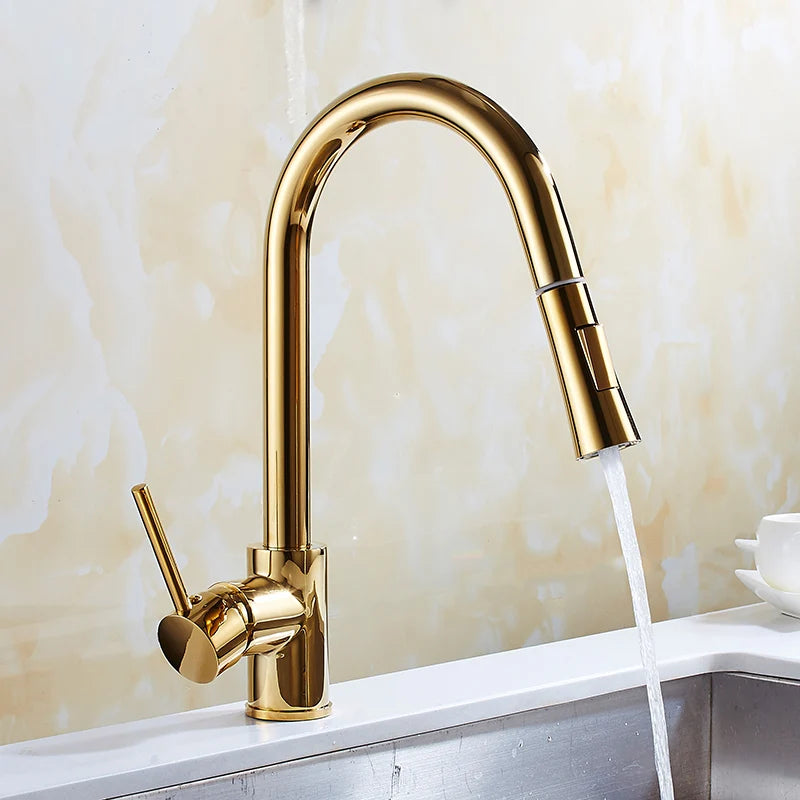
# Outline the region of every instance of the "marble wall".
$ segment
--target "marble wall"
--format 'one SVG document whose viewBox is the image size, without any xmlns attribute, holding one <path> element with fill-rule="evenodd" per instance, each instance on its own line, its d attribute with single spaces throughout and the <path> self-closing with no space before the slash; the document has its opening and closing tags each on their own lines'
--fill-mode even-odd
<svg viewBox="0 0 800 800">
<path fill-rule="evenodd" d="M 800 188 L 798 92 L 800 4 L 762 0 L 623 2 L 308 0 L 301 22 L 295 3 L 267 0 L 110 3 L 103 0 L 8 0 L 0 5 L 2 328 L 0 355 L 0 743 L 243 698 L 246 680 L 240 667 L 205 688 L 186 683 L 167 667 L 156 647 L 155 627 L 170 605 L 129 494 L 132 483 L 149 481 L 190 589 L 242 575 L 245 544 L 260 538 L 262 235 L 271 189 L 295 134 L 317 109 L 354 84 L 383 73 L 417 70 L 454 76 L 494 97 L 532 133 L 556 175 L 598 310 L 645 442 L 624 455 L 656 619 L 750 602 L 732 574 L 744 562 L 731 545 L 767 512 L 800 508 L 798 294 Z M 368 136 L 339 165 L 321 201 L 312 245 L 313 509 L 315 538 L 330 545 L 331 670 L 335 681 L 631 625 L 630 600 L 599 465 L 575 462 L 521 247 L 501 188 L 481 158 L 451 132 L 422 123 L 402 123 Z"/>
</svg>

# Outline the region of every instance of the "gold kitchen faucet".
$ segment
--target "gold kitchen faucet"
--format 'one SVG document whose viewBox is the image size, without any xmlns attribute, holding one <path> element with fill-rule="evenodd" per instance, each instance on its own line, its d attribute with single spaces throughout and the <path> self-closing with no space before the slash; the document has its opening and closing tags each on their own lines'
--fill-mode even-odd
<svg viewBox="0 0 800 800">
<path fill-rule="evenodd" d="M 353 89 L 322 111 L 296 143 L 283 168 L 272 201 L 266 228 L 264 524 L 263 544 L 248 547 L 248 577 L 244 581 L 216 583 L 202 594 L 188 596 L 146 485 L 138 484 L 132 491 L 176 610 L 159 624 L 158 639 L 167 659 L 183 676 L 200 683 L 209 682 L 245 655 L 250 656 L 247 714 L 257 719 L 298 720 L 327 716 L 331 709 L 328 693 L 326 550 L 310 536 L 309 437 L 309 241 L 314 213 L 325 181 L 342 154 L 363 134 L 397 119 L 430 119 L 459 132 L 483 154 L 504 186 L 521 236 L 560 381 L 577 458 L 589 458 L 605 447 L 634 445 L 640 439 L 613 368 L 602 325 L 598 323 L 555 181 L 536 146 L 516 121 L 485 95 L 453 80 L 425 74 L 401 74 L 381 78 Z"/>
</svg>

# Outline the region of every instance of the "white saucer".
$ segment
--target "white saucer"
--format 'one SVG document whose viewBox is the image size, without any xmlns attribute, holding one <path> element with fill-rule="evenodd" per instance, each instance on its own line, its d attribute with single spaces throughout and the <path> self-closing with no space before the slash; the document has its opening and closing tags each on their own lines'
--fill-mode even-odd
<svg viewBox="0 0 800 800">
<path fill-rule="evenodd" d="M 800 619 L 800 593 L 794 593 L 786 592 L 776 589 L 765 582 L 757 570 L 736 569 L 735 573 L 738 579 L 760 599 L 772 605 L 784 614 Z"/>
</svg>

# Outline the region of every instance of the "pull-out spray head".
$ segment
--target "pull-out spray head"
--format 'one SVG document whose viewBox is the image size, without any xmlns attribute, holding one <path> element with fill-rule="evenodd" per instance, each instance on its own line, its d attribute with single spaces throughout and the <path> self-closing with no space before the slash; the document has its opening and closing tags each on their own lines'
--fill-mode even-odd
<svg viewBox="0 0 800 800">
<path fill-rule="evenodd" d="M 603 326 L 597 320 L 585 281 L 580 279 L 560 282 L 545 287 L 537 292 L 540 308 L 559 376 L 577 457 L 582 459 L 596 456 L 600 450 L 612 446 L 629 446 L 639 441 L 639 435 L 618 382 L 611 358 Z"/>
</svg>

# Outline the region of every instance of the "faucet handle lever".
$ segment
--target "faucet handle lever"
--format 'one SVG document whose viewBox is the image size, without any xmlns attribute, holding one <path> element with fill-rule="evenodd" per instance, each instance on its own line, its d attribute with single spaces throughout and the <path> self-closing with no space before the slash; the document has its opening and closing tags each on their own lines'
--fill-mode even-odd
<svg viewBox="0 0 800 800">
<path fill-rule="evenodd" d="M 156 558 L 177 613 L 182 616 L 187 616 L 192 607 L 182 579 L 147 485 L 143 483 L 135 485 L 131 490 L 148 537 L 153 548 Z"/>
</svg>

